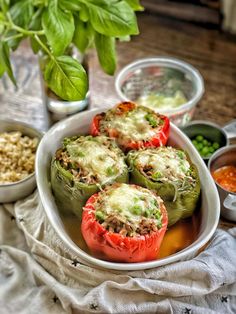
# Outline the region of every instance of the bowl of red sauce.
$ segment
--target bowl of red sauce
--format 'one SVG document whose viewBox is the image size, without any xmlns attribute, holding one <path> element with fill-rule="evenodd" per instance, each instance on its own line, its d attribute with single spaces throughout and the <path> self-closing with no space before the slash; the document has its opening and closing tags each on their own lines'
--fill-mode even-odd
<svg viewBox="0 0 236 314">
<path fill-rule="evenodd" d="M 215 182 L 217 186 L 220 197 L 221 203 L 221 215 L 225 218 L 236 222 L 236 145 L 229 145 L 231 146 L 224 147 L 216 151 L 211 157 L 208 164 L 208 167 Z"/>
</svg>

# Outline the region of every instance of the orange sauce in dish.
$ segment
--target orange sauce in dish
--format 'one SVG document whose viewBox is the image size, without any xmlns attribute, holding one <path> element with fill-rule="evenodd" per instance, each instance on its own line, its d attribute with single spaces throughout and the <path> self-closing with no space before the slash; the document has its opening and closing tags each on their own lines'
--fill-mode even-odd
<svg viewBox="0 0 236 314">
<path fill-rule="evenodd" d="M 157 259 L 163 258 L 176 253 L 182 250 L 192 244 L 196 240 L 198 236 L 201 219 L 201 211 L 198 207 L 195 211 L 192 217 L 185 219 L 181 220 L 172 226 L 168 228 L 166 232 L 163 240 L 161 246 Z M 64 225 L 65 229 L 72 240 L 76 244 L 84 251 L 89 254 L 92 255 L 83 238 L 80 228 L 81 224 L 78 218 L 74 216 L 65 216 L 61 215 L 62 221 Z"/>
<path fill-rule="evenodd" d="M 221 187 L 230 192 L 236 193 L 236 166 L 230 165 L 226 166 L 224 166 L 219 168 L 212 172 L 212 175 L 214 179 Z"/>
</svg>

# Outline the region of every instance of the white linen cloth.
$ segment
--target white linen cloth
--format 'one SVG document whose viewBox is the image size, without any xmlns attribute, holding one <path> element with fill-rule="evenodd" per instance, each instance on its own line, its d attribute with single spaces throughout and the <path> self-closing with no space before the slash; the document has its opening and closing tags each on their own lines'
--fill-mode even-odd
<svg viewBox="0 0 236 314">
<path fill-rule="evenodd" d="M 143 271 L 130 271 L 122 272 L 97 269 L 82 264 L 64 245 L 55 233 L 48 221 L 38 197 L 37 191 L 26 199 L 13 204 L 0 205 L 0 314 L 17 314 L 90 313 L 183 313 L 187 314 L 218 313 L 236 313 L 236 227 L 228 232 L 218 229 L 207 248 L 196 257 L 191 260 Z"/>
</svg>

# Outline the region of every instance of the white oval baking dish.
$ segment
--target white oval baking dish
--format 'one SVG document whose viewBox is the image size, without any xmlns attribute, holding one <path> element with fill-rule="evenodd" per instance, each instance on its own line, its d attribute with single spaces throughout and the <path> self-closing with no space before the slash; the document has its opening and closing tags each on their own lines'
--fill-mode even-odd
<svg viewBox="0 0 236 314">
<path fill-rule="evenodd" d="M 46 214 L 52 226 L 58 235 L 72 253 L 80 258 L 85 264 L 107 269 L 124 270 L 139 270 L 148 269 L 187 259 L 194 257 L 205 244 L 209 241 L 218 225 L 220 210 L 220 203 L 218 193 L 214 182 L 204 162 L 189 139 L 179 128 L 172 124 L 171 125 L 170 137 L 167 145 L 180 147 L 187 151 L 193 163 L 197 166 L 200 176 L 202 192 L 201 195 L 201 223 L 197 239 L 189 246 L 181 251 L 167 257 L 153 261 L 138 263 L 116 263 L 98 259 L 88 254 L 77 246 L 72 240 L 66 232 L 58 211 L 50 186 L 50 165 L 51 159 L 57 148 L 61 146 L 61 141 L 64 137 L 79 134 L 89 134 L 89 127 L 93 117 L 98 113 L 106 110 L 104 109 L 96 109 L 89 111 L 79 113 L 56 124 L 46 133 L 41 141 L 37 151 L 36 160 L 36 178 L 39 194 Z"/>
</svg>

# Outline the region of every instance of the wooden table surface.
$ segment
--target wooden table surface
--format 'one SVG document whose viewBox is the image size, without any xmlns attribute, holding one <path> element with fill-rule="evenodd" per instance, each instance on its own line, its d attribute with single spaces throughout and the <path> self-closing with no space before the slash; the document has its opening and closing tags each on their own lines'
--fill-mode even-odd
<svg viewBox="0 0 236 314">
<path fill-rule="evenodd" d="M 215 30 L 208 29 L 195 25 L 143 13 L 138 16 L 140 31 L 140 35 L 132 38 L 132 42 L 121 42 L 117 44 L 118 58 L 118 70 L 128 63 L 140 58 L 152 56 L 172 56 L 183 60 L 190 63 L 200 71 L 205 81 L 205 93 L 195 112 L 194 119 L 202 119 L 212 121 L 222 126 L 234 118 L 236 118 L 236 42 Z M 32 54 L 26 42 L 14 55 L 14 60 L 15 64 L 20 63 L 23 59 L 23 71 L 27 67 L 28 71 L 24 78 L 24 82 L 17 92 L 6 79 L 0 83 L 0 117 L 9 117 L 25 121 L 30 122 L 42 130 L 46 130 L 51 125 L 51 117 L 41 100 L 39 78 L 37 67 L 37 59 Z M 105 107 L 114 105 L 119 100 L 114 88 L 114 83 L 115 77 L 111 77 L 103 73 L 100 68 L 94 51 L 90 51 L 88 57 L 90 88 L 90 108 L 105 106 Z M 221 218 L 220 223 L 221 228 L 228 228 L 236 225 Z"/>
</svg>

